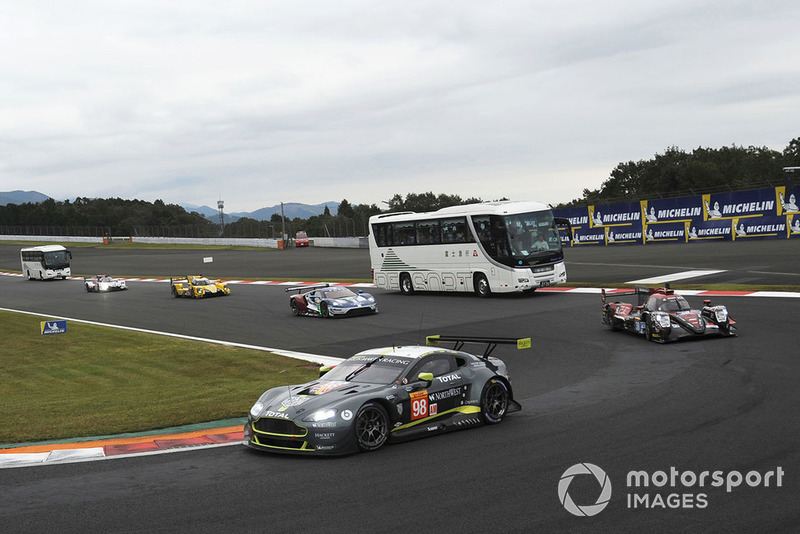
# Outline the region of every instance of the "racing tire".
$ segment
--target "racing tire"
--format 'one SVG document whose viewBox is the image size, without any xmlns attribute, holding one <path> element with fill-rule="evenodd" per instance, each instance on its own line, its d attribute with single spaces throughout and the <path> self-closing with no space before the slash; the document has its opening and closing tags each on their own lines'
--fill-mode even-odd
<svg viewBox="0 0 800 534">
<path fill-rule="evenodd" d="M 507 386 L 503 381 L 496 378 L 492 378 L 485 385 L 481 394 L 481 398 L 480 405 L 482 418 L 486 424 L 495 424 L 500 423 L 507 412 L 509 405 L 509 392 Z"/>
<path fill-rule="evenodd" d="M 320 305 L 320 313 L 323 318 L 331 318 L 332 316 L 329 309 L 328 304 L 325 302 L 321 302 Z"/>
<path fill-rule="evenodd" d="M 300 315 L 299 308 L 297 302 L 293 299 L 290 300 L 290 305 L 292 313 L 295 317 Z"/>
<path fill-rule="evenodd" d="M 604 315 L 604 321 L 609 329 L 609 330 L 614 331 L 618 330 L 617 326 L 614 324 L 613 315 L 610 306 L 606 308 Z"/>
<path fill-rule="evenodd" d="M 649 320 L 649 316 L 645 321 L 644 335 L 646 340 L 651 342 L 655 342 L 655 341 L 652 335 L 652 328 L 650 318 Z"/>
<path fill-rule="evenodd" d="M 385 444 L 389 436 L 389 418 L 387 412 L 380 404 L 373 402 L 366 402 L 359 410 L 355 418 L 355 437 L 359 450 L 363 452 L 371 452 L 377 450 Z"/>
<path fill-rule="evenodd" d="M 488 281 L 485 275 L 479 273 L 475 275 L 474 288 L 475 292 L 482 298 L 489 297 L 491 294 L 491 289 L 489 285 Z"/>
<path fill-rule="evenodd" d="M 407 273 L 401 273 L 399 283 L 401 293 L 408 295 L 413 293 L 414 289 L 412 281 L 410 275 Z"/>
<path fill-rule="evenodd" d="M 723 325 L 719 325 L 720 331 L 724 337 L 729 337 L 738 336 L 736 326 L 728 324 Z"/>
</svg>

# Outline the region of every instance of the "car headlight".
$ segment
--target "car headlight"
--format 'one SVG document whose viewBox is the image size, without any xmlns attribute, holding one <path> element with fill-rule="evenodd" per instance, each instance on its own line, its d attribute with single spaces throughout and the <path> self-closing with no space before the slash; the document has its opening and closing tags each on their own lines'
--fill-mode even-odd
<svg viewBox="0 0 800 534">
<path fill-rule="evenodd" d="M 258 401 L 253 406 L 250 410 L 250 415 L 254 418 L 258 417 L 262 411 L 264 407 L 264 405 L 262 402 Z"/>
<path fill-rule="evenodd" d="M 327 420 L 332 418 L 336 415 L 337 411 L 336 409 L 323 409 L 313 413 L 309 416 L 303 419 L 305 421 L 313 421 L 315 422 Z"/>
<path fill-rule="evenodd" d="M 669 314 L 663 313 L 657 313 L 652 315 L 655 321 L 661 328 L 666 329 L 670 327 L 671 320 Z"/>
<path fill-rule="evenodd" d="M 717 323 L 727 323 L 728 313 L 727 309 L 723 306 L 717 306 L 714 311 Z"/>
</svg>

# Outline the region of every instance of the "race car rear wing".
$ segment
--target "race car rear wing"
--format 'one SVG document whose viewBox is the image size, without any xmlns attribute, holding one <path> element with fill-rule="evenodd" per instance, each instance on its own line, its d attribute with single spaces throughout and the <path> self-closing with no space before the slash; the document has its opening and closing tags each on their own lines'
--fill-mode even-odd
<svg viewBox="0 0 800 534">
<path fill-rule="evenodd" d="M 668 282 L 663 288 L 654 288 L 642 286 L 636 286 L 634 290 L 626 291 L 614 291 L 609 295 L 619 296 L 636 295 L 638 298 L 638 305 L 641 306 L 645 303 L 648 297 L 652 294 L 659 291 L 663 291 L 669 294 L 673 292 L 669 287 Z M 601 295 L 602 305 L 605 309 L 608 294 L 605 289 L 601 289 Z"/>
<path fill-rule="evenodd" d="M 305 291 L 311 291 L 322 288 L 330 287 L 330 283 L 321 283 L 319 284 L 301 286 L 286 288 L 284 292 L 296 291 L 300 292 Z"/>
<path fill-rule="evenodd" d="M 451 342 L 455 344 L 453 350 L 461 350 L 465 343 L 469 343 L 486 344 L 487 346 L 482 357 L 487 358 L 498 344 L 509 344 L 516 345 L 519 350 L 531 348 L 531 338 L 513 338 L 491 337 L 461 336 L 432 335 L 426 337 L 426 346 L 435 346 L 442 342 Z"/>
</svg>

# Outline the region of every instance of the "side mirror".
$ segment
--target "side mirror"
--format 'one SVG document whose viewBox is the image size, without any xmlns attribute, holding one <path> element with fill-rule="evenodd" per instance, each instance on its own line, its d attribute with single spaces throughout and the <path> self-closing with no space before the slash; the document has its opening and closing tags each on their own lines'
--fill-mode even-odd
<svg viewBox="0 0 800 534">
<path fill-rule="evenodd" d="M 429 383 L 433 381 L 434 377 L 433 373 L 427 372 L 423 372 L 418 375 L 418 380 Z"/>
<path fill-rule="evenodd" d="M 360 294 L 364 292 L 364 291 L 363 289 L 359 289 L 358 292 L 358 294 Z"/>
<path fill-rule="evenodd" d="M 334 368 L 332 367 L 334 366 L 323 366 L 319 368 L 319 377 L 321 377 Z"/>
</svg>

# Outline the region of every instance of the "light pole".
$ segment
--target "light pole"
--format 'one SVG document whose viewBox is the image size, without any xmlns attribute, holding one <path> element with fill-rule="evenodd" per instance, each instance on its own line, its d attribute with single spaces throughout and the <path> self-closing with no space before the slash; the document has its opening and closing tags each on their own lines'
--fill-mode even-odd
<svg viewBox="0 0 800 534">
<path fill-rule="evenodd" d="M 218 204 L 219 215 L 220 225 L 220 236 L 224 235 L 224 215 L 223 210 L 224 204 L 223 200 L 219 199 L 217 204 Z"/>
</svg>

